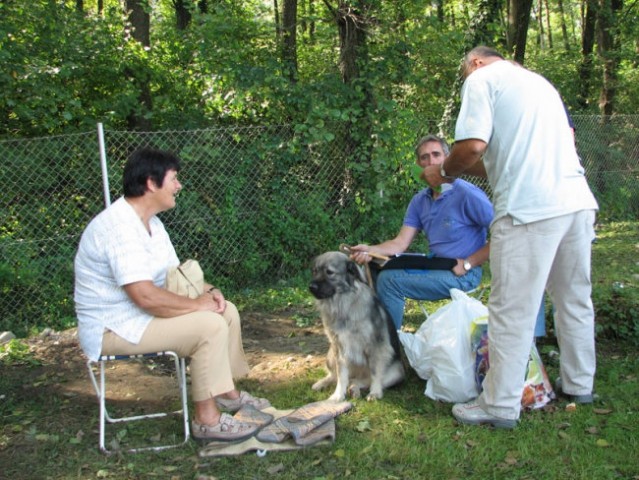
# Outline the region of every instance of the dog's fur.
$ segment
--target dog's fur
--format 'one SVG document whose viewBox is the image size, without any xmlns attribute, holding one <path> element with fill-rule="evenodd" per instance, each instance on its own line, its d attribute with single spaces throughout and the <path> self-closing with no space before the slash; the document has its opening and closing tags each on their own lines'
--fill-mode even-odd
<svg viewBox="0 0 639 480">
<path fill-rule="evenodd" d="M 382 399 L 383 389 L 395 385 L 404 379 L 404 370 L 400 355 L 400 345 L 397 332 L 388 314 L 365 279 L 361 267 L 341 252 L 327 252 L 314 259 L 312 281 L 309 288 L 315 299 L 330 346 L 327 356 L 327 365 L 328 375 L 314 384 L 312 389 L 320 390 L 336 382 L 336 389 L 329 399 L 333 401 L 344 401 L 348 389 L 353 398 L 359 398 L 360 389 L 369 389 L 367 400 Z"/>
</svg>

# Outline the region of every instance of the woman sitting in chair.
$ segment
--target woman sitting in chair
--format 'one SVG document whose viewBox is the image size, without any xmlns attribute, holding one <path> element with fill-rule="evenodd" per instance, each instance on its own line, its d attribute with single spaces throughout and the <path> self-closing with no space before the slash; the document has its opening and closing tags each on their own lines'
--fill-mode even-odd
<svg viewBox="0 0 639 480">
<path fill-rule="evenodd" d="M 249 370 L 242 346 L 240 317 L 236 306 L 225 299 L 221 291 L 211 285 L 205 285 L 205 293 L 194 299 L 172 293 L 164 288 L 167 269 L 180 265 L 178 258 L 163 224 L 155 215 L 174 207 L 181 185 L 177 178 L 180 167 L 179 158 L 171 153 L 152 149 L 142 149 L 134 153 L 125 165 L 123 176 L 123 196 L 94 218 L 83 233 L 75 259 L 75 302 L 79 325 L 78 329 L 81 346 L 90 360 L 97 361 L 101 355 L 127 355 L 170 350 L 182 357 L 190 357 L 191 392 L 195 407 L 192 434 L 195 439 L 238 440 L 252 435 L 257 427 L 239 421 L 221 409 L 233 412 L 248 404 L 260 409 L 270 406 L 268 400 L 254 397 L 235 388 L 233 379 L 246 375 Z"/>
</svg>

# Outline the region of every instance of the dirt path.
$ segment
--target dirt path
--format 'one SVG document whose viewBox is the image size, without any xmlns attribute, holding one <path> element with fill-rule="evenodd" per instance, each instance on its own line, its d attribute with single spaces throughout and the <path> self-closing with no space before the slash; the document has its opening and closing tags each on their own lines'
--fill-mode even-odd
<svg viewBox="0 0 639 480">
<path fill-rule="evenodd" d="M 319 322 L 313 326 L 302 328 L 296 326 L 294 321 L 286 313 L 280 316 L 251 313 L 243 313 L 242 318 L 245 351 L 251 370 L 247 378 L 272 385 L 304 376 L 309 369 L 323 366 L 328 345 Z M 30 368 L 26 371 L 25 388 L 40 384 L 51 386 L 56 383 L 66 397 L 94 397 L 94 392 L 87 373 L 84 357 L 79 346 L 76 328 L 60 332 L 47 331 L 28 340 L 31 353 L 43 365 L 34 369 Z M 108 384 L 109 399 L 128 401 L 135 399 L 141 401 L 152 401 L 158 398 L 158 392 L 172 392 L 174 388 L 173 379 L 162 371 L 169 369 L 160 362 L 151 369 L 138 363 L 124 362 L 114 362 L 108 367 L 112 370 L 131 375 L 116 375 Z"/>
</svg>

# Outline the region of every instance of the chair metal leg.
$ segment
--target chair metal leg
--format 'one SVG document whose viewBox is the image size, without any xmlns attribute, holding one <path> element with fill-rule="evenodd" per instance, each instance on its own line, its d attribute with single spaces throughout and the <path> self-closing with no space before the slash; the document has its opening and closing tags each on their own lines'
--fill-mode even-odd
<svg viewBox="0 0 639 480">
<path fill-rule="evenodd" d="M 178 356 L 175 352 L 167 351 L 140 355 L 103 356 L 96 362 L 88 361 L 87 365 L 92 383 L 96 392 L 99 404 L 99 450 L 107 455 L 114 452 L 108 449 L 105 442 L 106 430 L 106 423 L 117 423 L 165 417 L 171 414 L 179 414 L 183 416 L 184 439 L 179 443 L 158 446 L 130 448 L 125 451 L 132 453 L 143 451 L 158 451 L 181 446 L 187 443 L 190 437 L 185 359 Z M 174 412 L 160 412 L 134 416 L 114 417 L 110 415 L 106 406 L 106 385 L 105 366 L 107 361 L 156 357 L 159 356 L 173 356 L 176 372 L 176 378 L 180 392 L 180 396 L 182 409 Z M 94 363 L 99 363 L 99 381 L 95 378 Z"/>
</svg>

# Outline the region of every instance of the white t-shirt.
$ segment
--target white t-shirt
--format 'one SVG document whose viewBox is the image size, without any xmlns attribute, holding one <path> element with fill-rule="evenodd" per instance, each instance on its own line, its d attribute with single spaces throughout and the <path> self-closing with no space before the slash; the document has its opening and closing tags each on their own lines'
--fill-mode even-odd
<svg viewBox="0 0 639 480">
<path fill-rule="evenodd" d="M 524 224 L 555 217 L 586 209 L 598 209 L 597 203 L 588 185 L 576 150 L 563 103 L 556 89 L 543 77 L 507 61 L 498 61 L 473 71 L 462 86 L 462 104 L 455 131 L 455 140 L 479 139 L 489 144 L 483 158 L 490 184 L 493 190 L 493 202 L 495 210 L 495 220 L 505 215 L 512 216 L 515 224 Z"/>
<path fill-rule="evenodd" d="M 137 306 L 126 293 L 122 286 L 139 281 L 150 280 L 159 287 L 163 287 L 168 268 L 177 266 L 179 262 L 176 252 L 162 223 L 156 216 L 150 219 L 151 234 L 149 234 L 132 206 L 122 197 L 94 218 L 83 232 L 75 259 L 75 292 L 74 297 L 78 322 L 79 341 L 86 355 L 92 360 L 97 360 L 101 352 L 103 331 L 107 328 L 133 344 L 138 343 L 153 316 Z"/>
</svg>

